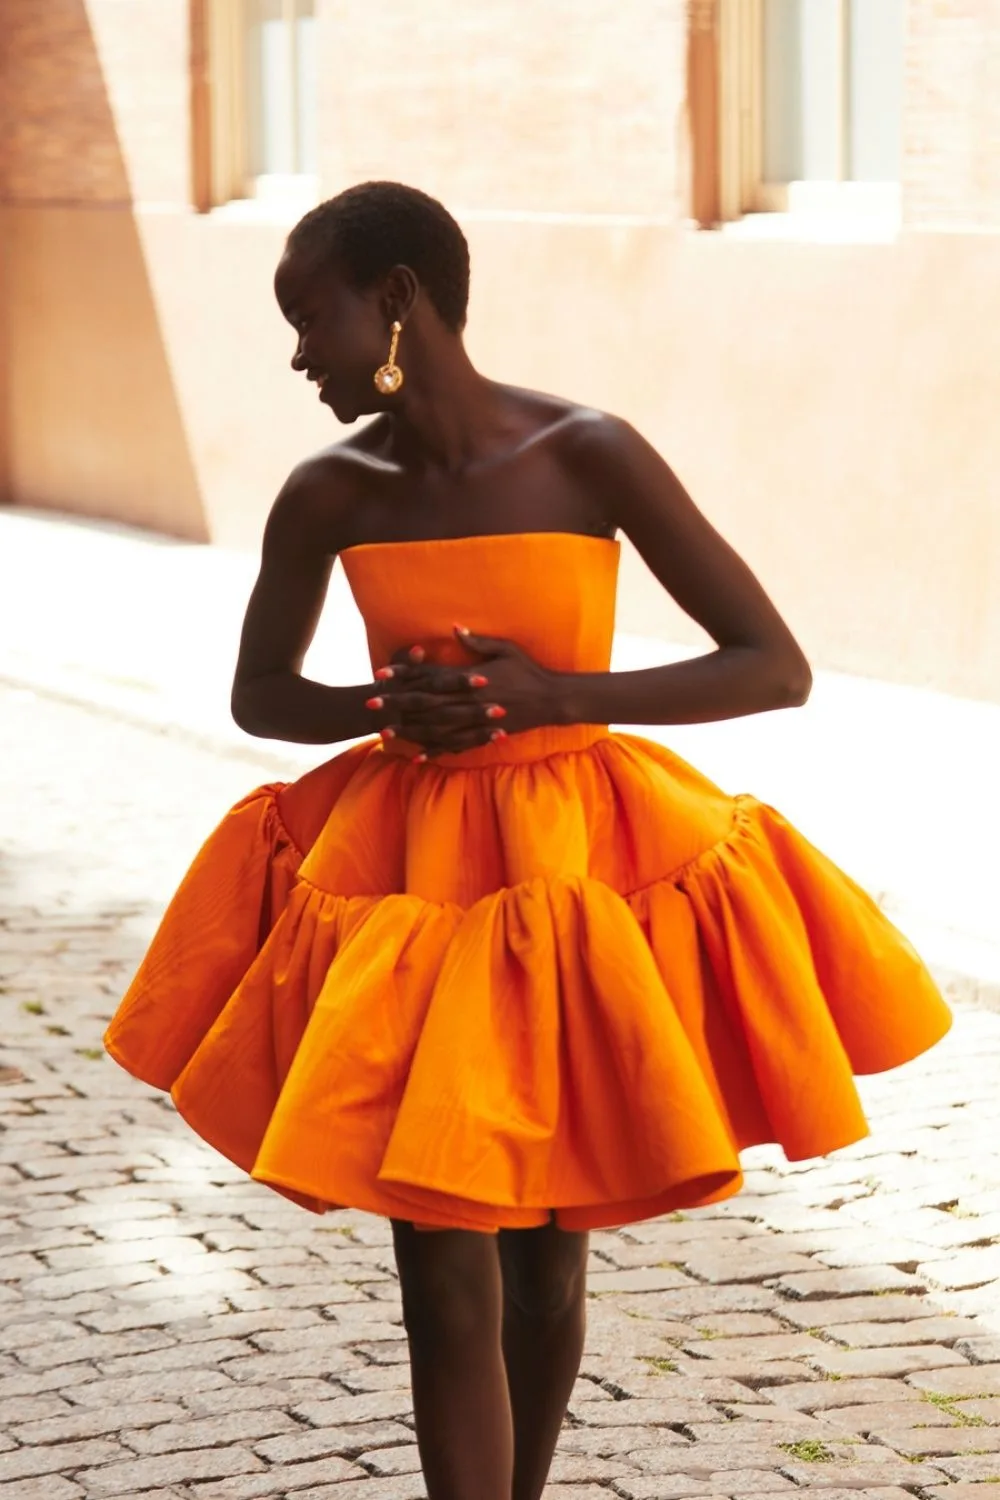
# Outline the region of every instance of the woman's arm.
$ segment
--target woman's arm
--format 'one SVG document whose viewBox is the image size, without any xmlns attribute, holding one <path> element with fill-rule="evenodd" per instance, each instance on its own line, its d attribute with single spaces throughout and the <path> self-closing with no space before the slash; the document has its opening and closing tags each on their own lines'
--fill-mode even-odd
<svg viewBox="0 0 1000 1500">
<path fill-rule="evenodd" d="M 238 725 L 250 735 L 311 744 L 325 744 L 360 737 L 372 731 L 372 713 L 363 706 L 374 690 L 371 683 L 345 687 L 330 687 L 300 676 L 302 664 L 318 623 L 338 547 L 336 481 L 326 457 L 300 464 L 285 484 L 272 507 L 264 532 L 260 570 L 245 615 L 231 699 L 232 715 Z"/>
<path fill-rule="evenodd" d="M 567 674 L 558 683 L 559 715 L 561 722 L 656 724 L 706 722 L 805 703 L 813 682 L 809 665 L 794 637 L 751 570 L 701 514 L 676 476 L 652 446 L 626 423 L 611 417 L 589 422 L 573 457 L 584 459 L 588 482 L 612 498 L 613 517 L 675 602 L 716 641 L 717 650 L 693 659 L 656 668 L 617 673 Z"/>
</svg>

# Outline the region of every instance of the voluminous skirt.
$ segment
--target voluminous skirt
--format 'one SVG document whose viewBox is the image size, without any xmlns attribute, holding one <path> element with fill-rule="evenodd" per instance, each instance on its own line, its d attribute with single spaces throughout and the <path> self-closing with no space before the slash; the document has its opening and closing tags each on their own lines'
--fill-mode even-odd
<svg viewBox="0 0 1000 1500">
<path fill-rule="evenodd" d="M 791 1160 L 824 1154 L 867 1133 L 852 1075 L 885 1070 L 914 1057 L 944 1035 L 951 1018 L 920 958 L 863 891 L 772 808 L 750 797 L 731 798 L 668 750 L 638 737 L 577 729 L 574 746 L 527 761 L 416 765 L 371 743 L 355 747 L 293 783 L 261 787 L 233 808 L 206 842 L 184 880 L 105 1038 L 112 1056 L 139 1077 L 169 1093 L 198 1134 L 249 1173 L 315 1211 L 345 1204 L 434 1227 L 532 1227 L 554 1218 L 567 1230 L 613 1225 L 727 1197 L 740 1187 L 739 1150 L 777 1141 Z"/>
</svg>

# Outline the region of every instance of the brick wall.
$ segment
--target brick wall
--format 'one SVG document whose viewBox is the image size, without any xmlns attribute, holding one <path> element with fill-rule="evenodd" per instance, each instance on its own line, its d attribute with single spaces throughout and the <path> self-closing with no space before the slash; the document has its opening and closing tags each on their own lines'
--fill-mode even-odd
<svg viewBox="0 0 1000 1500">
<path fill-rule="evenodd" d="M 186 0 L 34 0 L 4 0 L 0 18 L 0 194 L 5 200 L 26 203 L 125 204 L 137 198 L 185 202 L 188 196 L 187 65 Z"/>
<path fill-rule="evenodd" d="M 904 136 L 904 212 L 909 226 L 931 228 L 1000 228 L 1000 0 L 909 0 Z"/>
<path fill-rule="evenodd" d="M 532 8 L 522 0 L 480 0 L 463 6 L 447 0 L 381 0 L 375 13 L 369 0 L 320 0 L 325 44 L 323 100 L 324 184 L 329 192 L 361 178 L 391 176 L 425 188 L 458 209 L 568 213 L 674 214 L 677 208 L 677 145 L 683 112 L 684 0 L 552 0 Z"/>
</svg>

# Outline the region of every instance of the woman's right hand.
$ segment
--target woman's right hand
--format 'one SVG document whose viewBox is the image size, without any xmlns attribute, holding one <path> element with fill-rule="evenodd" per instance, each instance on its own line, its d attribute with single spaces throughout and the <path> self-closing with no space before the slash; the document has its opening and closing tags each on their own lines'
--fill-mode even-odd
<svg viewBox="0 0 1000 1500">
<path fill-rule="evenodd" d="M 427 758 L 479 747 L 505 735 L 496 721 L 504 716 L 487 696 L 488 679 L 477 666 L 459 667 L 427 662 L 423 648 L 418 646 L 396 652 L 387 667 L 379 670 L 369 705 L 382 724 L 380 732 L 384 738 L 399 737 L 420 746 Z"/>
</svg>

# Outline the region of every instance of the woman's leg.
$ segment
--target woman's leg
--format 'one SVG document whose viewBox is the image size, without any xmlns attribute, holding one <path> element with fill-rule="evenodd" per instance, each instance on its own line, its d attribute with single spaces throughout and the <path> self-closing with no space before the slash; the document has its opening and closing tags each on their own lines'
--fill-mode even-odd
<svg viewBox="0 0 1000 1500">
<path fill-rule="evenodd" d="M 557 1440 L 582 1357 L 586 1317 L 585 1301 L 588 1235 L 560 1231 L 553 1223 L 538 1229 L 499 1232 L 499 1245 L 504 1293 L 502 1340 L 514 1426 L 514 1476 L 511 1500 L 538 1500 L 542 1495 Z"/>
<path fill-rule="evenodd" d="M 392 1227 L 409 1348 L 417 1439 L 429 1500 L 512 1500 L 513 1442 L 511 1410 L 501 1345 L 502 1287 L 496 1235 L 457 1230 L 422 1232 L 395 1220 Z"/>
</svg>

